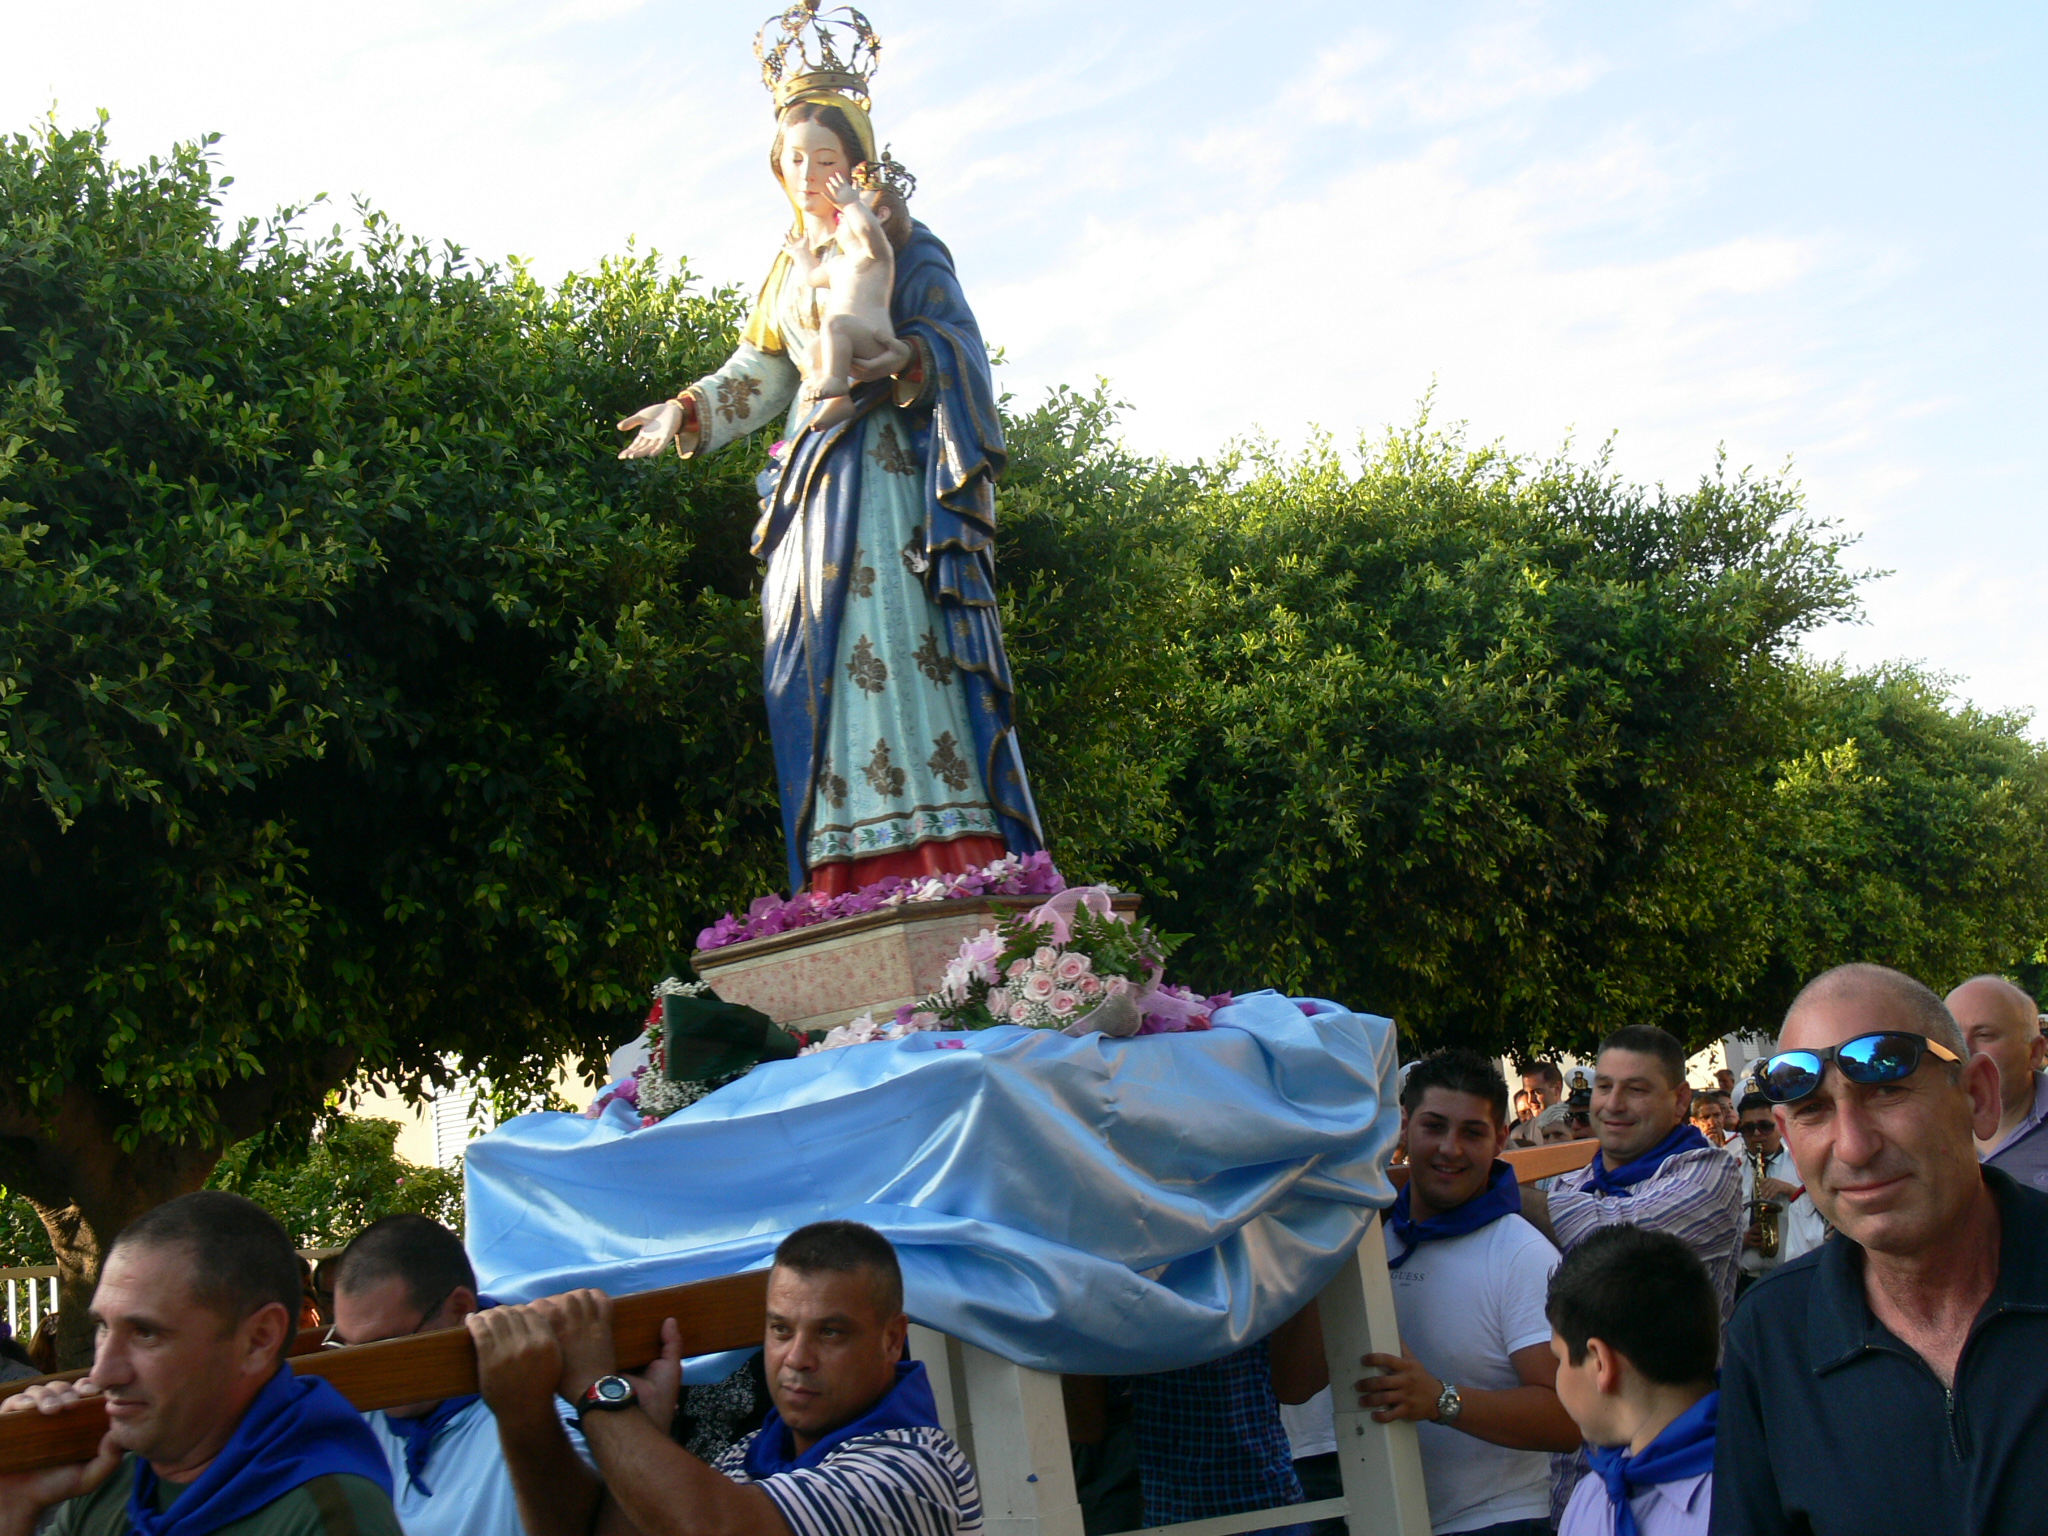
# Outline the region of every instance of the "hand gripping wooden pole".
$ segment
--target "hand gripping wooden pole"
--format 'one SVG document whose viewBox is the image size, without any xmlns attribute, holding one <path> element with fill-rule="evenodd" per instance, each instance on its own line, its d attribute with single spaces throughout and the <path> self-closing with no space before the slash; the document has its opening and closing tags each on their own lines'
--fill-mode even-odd
<svg viewBox="0 0 2048 1536">
<path fill-rule="evenodd" d="M 457 1327 L 364 1345 L 295 1354 L 288 1363 L 297 1374 L 324 1376 L 358 1409 L 364 1411 L 473 1393 L 478 1384 L 475 1347 L 466 1328 Z M 762 1270 L 617 1298 L 613 1308 L 614 1339 L 621 1369 L 638 1369 L 659 1355 L 662 1322 L 672 1316 L 679 1324 L 685 1357 L 758 1346 L 762 1341 L 768 1271 Z M 107 1427 L 104 1406 L 90 1399 L 55 1415 L 32 1411 L 0 1413 L 0 1475 L 91 1459 Z"/>
</svg>

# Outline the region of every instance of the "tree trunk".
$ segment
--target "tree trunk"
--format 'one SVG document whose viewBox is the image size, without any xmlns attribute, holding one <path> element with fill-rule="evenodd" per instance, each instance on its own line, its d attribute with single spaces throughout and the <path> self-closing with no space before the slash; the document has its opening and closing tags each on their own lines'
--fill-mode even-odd
<svg viewBox="0 0 2048 1536">
<path fill-rule="evenodd" d="M 121 1148 L 117 1132 L 134 1118 L 133 1104 L 104 1088 L 74 1082 L 37 1112 L 0 1098 L 0 1184 L 27 1199 L 41 1217 L 55 1250 L 59 1272 L 58 1366 L 62 1369 L 91 1365 L 94 1333 L 87 1313 L 105 1250 L 127 1223 L 161 1203 L 201 1188 L 227 1146 L 266 1127 L 279 1111 L 280 1090 L 297 1095 L 305 1092 L 305 1075 L 290 1083 L 282 1074 L 275 1078 L 254 1077 L 231 1084 L 215 1095 L 219 1135 L 207 1143 L 144 1136 L 131 1152 Z M 337 1050 L 310 1067 L 326 1089 L 338 1085 L 354 1067 L 353 1053 Z"/>
</svg>

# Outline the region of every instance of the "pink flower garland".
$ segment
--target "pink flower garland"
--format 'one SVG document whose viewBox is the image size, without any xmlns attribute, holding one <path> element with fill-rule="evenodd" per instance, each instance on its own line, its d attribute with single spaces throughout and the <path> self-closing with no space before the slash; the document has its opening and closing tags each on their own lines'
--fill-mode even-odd
<svg viewBox="0 0 2048 1536">
<path fill-rule="evenodd" d="M 810 892 L 787 898 L 770 895 L 755 899 L 743 917 L 729 912 L 697 936 L 697 949 L 705 951 L 911 903 L 974 899 L 986 896 L 1051 896 L 1067 889 L 1048 852 L 1022 856 L 1007 856 L 983 867 L 958 874 L 910 879 L 892 876 L 836 897 Z"/>
</svg>

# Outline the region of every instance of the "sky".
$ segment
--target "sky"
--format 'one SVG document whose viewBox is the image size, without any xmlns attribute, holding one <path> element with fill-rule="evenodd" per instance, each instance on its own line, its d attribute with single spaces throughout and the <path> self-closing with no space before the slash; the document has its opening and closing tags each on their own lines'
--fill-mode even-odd
<svg viewBox="0 0 2048 1536">
<path fill-rule="evenodd" d="M 1134 448 L 1196 458 L 1255 432 L 1293 448 L 1320 430 L 1349 445 L 1411 421 L 1427 395 L 1434 420 L 1531 456 L 1612 446 L 1614 467 L 1634 479 L 1688 488 L 1716 462 L 1796 477 L 1810 513 L 1857 537 L 1848 561 L 1867 571 L 1862 621 L 1813 635 L 1809 650 L 1859 667 L 1910 659 L 1951 677 L 1959 699 L 2048 718 L 2048 515 L 2036 459 L 2048 441 L 2048 185 L 2048 6 L 1668 0 L 1664 3 L 1296 3 L 863 0 L 885 44 L 873 90 L 878 133 L 920 179 L 913 210 L 947 241 L 1014 396 L 1108 379 Z M 104 3 L 91 10 L 0 0 L 0 130 L 21 131 L 49 112 L 73 126 L 106 109 L 115 153 L 131 162 L 213 131 L 233 216 L 328 196 L 321 229 L 365 196 L 411 232 L 556 277 L 636 244 L 686 262 L 710 284 L 757 284 L 787 217 L 765 162 L 772 121 L 750 48 L 767 0 L 403 0 Z"/>
</svg>

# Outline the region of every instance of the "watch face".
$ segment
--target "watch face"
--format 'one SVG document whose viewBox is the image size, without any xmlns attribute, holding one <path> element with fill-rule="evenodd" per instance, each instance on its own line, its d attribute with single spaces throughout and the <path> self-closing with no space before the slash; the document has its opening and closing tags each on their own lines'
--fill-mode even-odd
<svg viewBox="0 0 2048 1536">
<path fill-rule="evenodd" d="M 597 1381 L 593 1386 L 592 1391 L 599 1400 L 608 1403 L 617 1403 L 626 1401 L 633 1395 L 630 1383 L 617 1376 L 608 1376 Z"/>
</svg>

